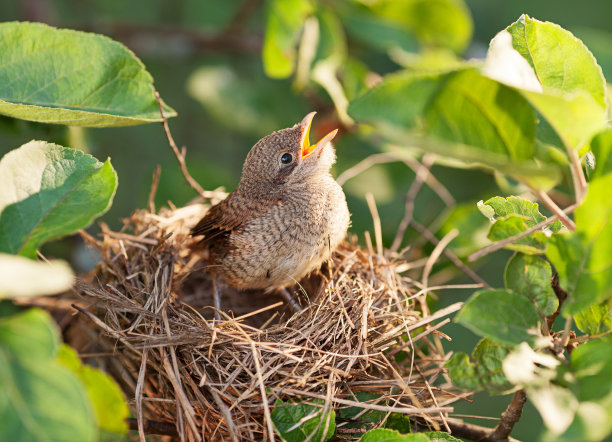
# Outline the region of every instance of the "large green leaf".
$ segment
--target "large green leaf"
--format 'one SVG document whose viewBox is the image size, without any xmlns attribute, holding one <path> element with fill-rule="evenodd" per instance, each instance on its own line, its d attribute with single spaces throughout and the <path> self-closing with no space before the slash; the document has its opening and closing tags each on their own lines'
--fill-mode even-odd
<svg viewBox="0 0 612 442">
<path fill-rule="evenodd" d="M 374 13 L 383 17 L 391 23 L 395 23 L 408 29 L 415 33 L 422 44 L 445 47 L 459 53 L 463 51 L 470 42 L 473 27 L 469 10 L 462 0 L 386 0 L 375 2 L 372 6 Z"/>
<path fill-rule="evenodd" d="M 472 354 L 473 363 L 467 354 L 459 352 L 454 354 L 450 360 L 445 364 L 453 383 L 460 388 L 474 392 L 482 390 L 486 390 L 492 394 L 502 394 L 512 389 L 513 385 L 508 381 L 503 372 L 502 367 L 502 362 L 509 352 L 509 348 L 485 338 L 480 341 L 475 348 Z"/>
<path fill-rule="evenodd" d="M 36 309 L 0 320 L 0 441 L 61 441 L 76 440 L 86 442 L 96 440 L 96 426 L 90 403 L 78 379 L 68 370 L 55 360 L 55 354 L 59 344 L 59 333 L 53 321 L 48 314 Z"/>
<path fill-rule="evenodd" d="M 602 71 L 592 54 L 584 44 L 570 32 L 553 23 L 536 20 L 526 15 L 522 15 L 517 21 L 505 30 L 512 36 L 512 46 L 532 67 L 545 92 L 550 89 L 568 92 L 587 91 L 601 107 L 606 107 L 605 90 L 605 81 Z"/>
<path fill-rule="evenodd" d="M 335 413 L 332 408 L 323 416 L 323 405 L 322 401 L 316 400 L 308 403 L 297 400 L 293 400 L 286 402 L 277 399 L 271 414 L 272 421 L 276 431 L 283 441 L 290 442 L 302 442 L 308 438 L 309 440 L 324 441 L 329 440 L 333 435 L 335 431 Z"/>
<path fill-rule="evenodd" d="M 159 108 L 154 95 L 153 80 L 142 63 L 131 51 L 121 44 L 101 35 L 63 29 L 58 29 L 39 23 L 26 23 L 11 22 L 0 24 L 0 113 L 17 118 L 41 122 L 93 127 L 124 126 L 161 121 Z M 175 112 L 166 106 L 167 116 L 174 116 Z"/>
<path fill-rule="evenodd" d="M 551 286 L 552 274 L 552 270 L 550 264 L 543 258 L 539 256 L 534 256 L 517 253 L 508 261 L 504 276 L 506 288 L 525 296 L 533 302 L 544 316 L 548 316 L 555 312 L 558 306 L 558 299 Z"/>
<path fill-rule="evenodd" d="M 518 178 L 539 188 L 548 188 L 557 181 L 559 174 L 556 166 L 539 164 L 533 161 L 536 123 L 534 111 L 529 103 L 515 90 L 480 74 L 474 69 L 464 67 L 459 70 L 440 73 L 401 73 L 388 75 L 381 83 L 350 103 L 348 113 L 355 121 L 373 124 L 379 132 L 396 144 L 412 146 L 436 153 L 446 160 L 458 160 L 467 165 L 482 165 Z"/>
<path fill-rule="evenodd" d="M 594 134 L 606 127 L 606 84 L 601 70 L 593 56 L 583 43 L 569 32 L 552 23 L 539 21 L 523 15 L 519 20 L 500 33 L 492 40 L 487 58 L 485 72 L 493 78 L 519 89 L 546 121 L 540 124 L 541 134 L 546 135 L 547 122 L 553 128 L 567 148 L 578 148 L 589 141 Z M 552 140 L 551 136 L 546 136 L 546 141 Z"/>
<path fill-rule="evenodd" d="M 595 158 L 595 170 L 590 174 L 589 179 L 592 180 L 607 174 L 612 174 L 612 129 L 609 129 L 597 135 L 591 142 L 591 148 Z"/>
<path fill-rule="evenodd" d="M 303 25 L 305 19 L 313 10 L 313 4 L 308 0 L 266 0 L 266 29 L 262 54 L 264 69 L 267 75 L 274 78 L 287 78 L 293 73 L 295 65 L 297 38 L 298 32 Z"/>
<path fill-rule="evenodd" d="M 95 158 L 80 151 L 40 141 L 32 141 L 15 150 L 11 151 L 0 160 L 0 185 L 3 190 L 0 194 L 0 252 L 34 256 L 36 250 L 46 241 L 66 235 L 85 227 L 109 208 L 117 185 L 117 176 L 108 159 L 105 163 L 98 162 Z"/>
<path fill-rule="evenodd" d="M 7 298 L 29 296 L 51 295 L 65 291 L 72 287 L 74 280 L 74 275 L 69 265 L 65 261 L 56 260 L 45 262 L 39 262 L 23 257 L 0 253 L 0 299 Z"/>
<path fill-rule="evenodd" d="M 130 414 L 130 411 L 123 394 L 117 384 L 108 374 L 87 365 L 82 364 L 76 352 L 70 347 L 65 344 L 60 347 L 59 356 L 60 363 L 78 376 L 85 386 L 93 406 L 99 427 L 103 430 L 115 433 L 123 434 L 127 432 L 128 428 L 126 421 Z"/>
<path fill-rule="evenodd" d="M 598 304 L 612 297 L 612 200 L 609 193 L 612 188 L 612 173 L 591 181 L 585 198 L 581 206 L 575 211 L 576 233 L 556 234 L 552 236 L 548 249 L 547 256 L 553 264 L 559 274 L 561 286 L 568 291 L 569 296 L 563 307 L 564 315 L 569 316 L 577 313 L 593 305 Z"/>
<path fill-rule="evenodd" d="M 455 321 L 465 326 L 478 335 L 489 338 L 501 344 L 515 345 L 524 341 L 533 342 L 539 334 L 539 317 L 536 309 L 532 303 L 525 297 L 506 290 L 499 289 L 497 290 L 482 290 L 474 294 L 466 303 L 456 317 Z"/>
</svg>

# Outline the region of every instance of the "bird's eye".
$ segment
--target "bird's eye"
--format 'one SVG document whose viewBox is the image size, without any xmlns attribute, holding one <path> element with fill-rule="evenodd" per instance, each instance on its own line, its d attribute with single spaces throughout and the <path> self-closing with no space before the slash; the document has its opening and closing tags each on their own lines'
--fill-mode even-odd
<svg viewBox="0 0 612 442">
<path fill-rule="evenodd" d="M 293 158 L 293 156 L 289 153 L 284 153 L 280 158 L 281 163 L 284 164 L 289 164 L 292 162 Z"/>
</svg>

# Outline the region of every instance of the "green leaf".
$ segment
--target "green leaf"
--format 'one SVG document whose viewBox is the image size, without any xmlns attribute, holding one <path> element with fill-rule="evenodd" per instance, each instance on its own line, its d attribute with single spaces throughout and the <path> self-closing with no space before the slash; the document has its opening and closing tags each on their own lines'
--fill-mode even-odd
<svg viewBox="0 0 612 442">
<path fill-rule="evenodd" d="M 321 441 L 328 440 L 332 437 L 335 431 L 335 412 L 331 408 L 323 417 L 323 401 L 315 400 L 310 403 L 294 400 L 288 402 L 284 402 L 278 399 L 275 404 L 271 417 L 276 431 L 284 442 L 301 442 L 308 438 L 311 440 Z"/>
<path fill-rule="evenodd" d="M 430 438 L 424 433 L 401 434 L 396 431 L 388 429 L 376 429 L 368 432 L 360 439 L 360 442 L 430 442 Z"/>
<path fill-rule="evenodd" d="M 74 281 L 74 275 L 70 267 L 66 262 L 58 260 L 54 260 L 46 262 L 38 262 L 30 259 L 17 256 L 0 253 L 0 299 L 7 298 L 30 296 L 51 295 L 63 292 L 71 288 Z"/>
<path fill-rule="evenodd" d="M 356 40 L 368 46 L 373 49 L 387 53 L 394 48 L 399 48 L 405 51 L 414 52 L 418 50 L 419 46 L 417 38 L 414 32 L 402 25 L 388 20 L 386 18 L 376 14 L 364 6 L 349 2 L 343 2 L 338 12 L 341 20 L 349 35 Z"/>
<path fill-rule="evenodd" d="M 506 288 L 524 296 L 534 302 L 541 314 L 547 316 L 555 312 L 558 306 L 558 299 L 551 286 L 552 274 L 552 270 L 550 264 L 543 258 L 539 256 L 533 256 L 517 253 L 508 262 L 505 271 L 504 278 Z"/>
<path fill-rule="evenodd" d="M 306 17 L 313 12 L 313 6 L 309 0 L 266 0 L 266 25 L 262 56 L 265 73 L 272 78 L 287 78 L 294 72 L 297 38 L 298 32 L 302 26 Z"/>
<path fill-rule="evenodd" d="M 564 95 L 550 91 L 546 94 L 542 94 L 523 90 L 523 94 L 527 99 L 549 123 L 562 140 L 566 148 L 574 148 L 578 149 L 590 141 L 593 136 L 608 126 L 607 113 L 592 96 L 585 92 L 578 91 L 570 95 Z"/>
<path fill-rule="evenodd" d="M 117 176 L 108 159 L 105 163 L 100 163 L 95 158 L 80 151 L 40 141 L 32 141 L 6 154 L 0 161 L 0 185 L 4 189 L 0 196 L 0 251 L 33 257 L 40 246 L 45 242 L 74 232 L 89 225 L 94 218 L 106 212 L 110 206 L 117 184 Z"/>
<path fill-rule="evenodd" d="M 33 309 L 17 315 L 0 319 L 0 440 L 13 441 L 63 441 L 67 440 L 92 441 L 97 437 L 95 422 L 89 401 L 78 379 L 56 361 L 54 356 L 59 345 L 59 332 L 49 315 L 39 309 Z"/>
<path fill-rule="evenodd" d="M 512 89 L 480 74 L 476 70 L 467 69 L 449 75 L 444 85 L 429 104 L 425 115 L 430 132 L 442 138 L 477 147 L 483 150 L 503 155 L 514 160 L 526 160 L 532 158 L 535 135 L 535 119 L 533 111 L 525 99 Z"/>
<path fill-rule="evenodd" d="M 574 350 L 571 356 L 571 369 L 576 378 L 576 384 L 577 398 L 580 402 L 576 411 L 574 420 L 562 436 L 561 440 L 601 440 L 612 434 L 612 385 L 610 381 L 612 377 L 612 340 L 604 340 L 587 342 Z"/>
<path fill-rule="evenodd" d="M 576 314 L 592 305 L 601 303 L 612 297 L 612 200 L 609 195 L 612 184 L 612 173 L 591 181 L 589 185 L 587 194 L 582 204 L 575 212 L 576 232 L 572 233 L 553 235 L 549 242 L 547 256 L 559 273 L 560 285 L 568 292 L 569 296 L 563 307 L 563 315 L 568 316 Z"/>
<path fill-rule="evenodd" d="M 502 362 L 511 350 L 507 347 L 496 343 L 486 338 L 479 341 L 472 354 L 473 363 L 466 353 L 455 353 L 449 361 L 445 364 L 454 385 L 465 390 L 474 391 L 486 390 L 491 394 L 503 394 L 512 389 L 513 385 L 508 381 L 503 372 L 502 367 Z"/>
<path fill-rule="evenodd" d="M 104 430 L 115 433 L 124 434 L 129 430 L 126 421 L 130 414 L 130 411 L 123 394 L 114 380 L 107 374 L 95 368 L 82 364 L 76 352 L 71 348 L 65 344 L 60 347 L 59 354 L 59 362 L 79 377 L 85 386 L 88 394 L 93 406 L 99 427 Z"/>
<path fill-rule="evenodd" d="M 584 44 L 570 32 L 553 23 L 536 20 L 526 15 L 522 15 L 517 21 L 505 30 L 512 36 L 512 46 L 532 67 L 545 92 L 551 89 L 566 92 L 586 91 L 602 109 L 606 107 L 605 90 L 605 80 L 601 69 L 592 54 Z"/>
<path fill-rule="evenodd" d="M 590 335 L 597 335 L 612 330 L 612 317 L 609 303 L 605 303 L 592 305 L 575 315 L 574 318 L 576 325 L 581 331 Z"/>
<path fill-rule="evenodd" d="M 461 442 L 461 440 L 454 437 L 447 433 L 437 431 L 439 432 L 429 432 L 423 433 L 428 436 L 430 441 L 433 442 Z"/>
<path fill-rule="evenodd" d="M 591 145 L 592 152 L 595 157 L 595 168 L 592 172 L 589 177 L 591 181 L 599 177 L 601 177 L 607 174 L 612 174 L 612 129 L 609 129 L 600 133 L 592 140 Z"/>
<path fill-rule="evenodd" d="M 357 121 L 372 124 L 382 134 L 398 145 L 408 145 L 439 154 L 442 158 L 456 160 L 472 165 L 482 165 L 518 178 L 539 188 L 546 188 L 554 185 L 560 175 L 557 166 L 540 164 L 533 161 L 535 134 L 535 114 L 528 102 L 516 91 L 482 75 L 472 68 L 463 68 L 462 70 L 443 73 L 404 73 L 388 75 L 381 83 L 350 103 L 347 113 Z"/>
<path fill-rule="evenodd" d="M 101 35 L 51 27 L 40 23 L 27 23 L 9 22 L 0 24 L 0 114 L 27 120 L 76 126 L 102 127 L 131 125 L 161 121 L 159 108 L 154 95 L 153 80 L 142 63 L 131 51 L 121 44 Z M 172 109 L 166 106 L 166 115 L 171 116 L 177 115 Z"/>
<path fill-rule="evenodd" d="M 494 197 L 484 202 L 480 210 L 483 211 L 487 206 L 493 209 L 493 214 L 500 218 L 496 219 L 492 216 L 489 218 L 494 220 L 494 224 L 491 225 L 488 236 L 493 241 L 497 241 L 505 239 L 521 233 L 547 219 L 539 212 L 538 204 L 515 196 L 511 196 L 507 198 L 499 197 Z M 506 246 L 506 248 L 528 254 L 537 254 L 545 252 L 546 248 L 546 236 L 543 232 L 546 230 L 555 232 L 562 228 L 561 222 L 557 221 L 541 231 L 537 231 L 525 237 Z M 486 212 L 490 215 L 489 211 Z"/>
<path fill-rule="evenodd" d="M 527 221 L 527 217 L 520 215 L 510 215 L 498 219 L 489 229 L 488 238 L 493 241 L 498 241 L 520 234 L 528 229 Z M 505 246 L 505 248 L 527 254 L 540 254 L 546 252 L 546 237 L 543 232 L 535 232 L 529 235 Z"/>
<path fill-rule="evenodd" d="M 402 1 L 390 0 L 373 3 L 373 9 L 374 13 L 383 17 L 390 22 L 409 29 L 416 34 L 420 42 L 424 45 L 450 48 L 460 54 L 467 46 L 471 39 L 473 26 L 469 10 L 462 0 L 406 0 Z"/>
<path fill-rule="evenodd" d="M 57 327 L 47 313 L 40 309 L 33 308 L 22 311 L 16 314 L 0 317 L 0 348 L 13 358 L 17 358 L 24 362 L 35 364 L 53 358 L 59 349 L 60 337 Z"/>
<path fill-rule="evenodd" d="M 411 73 L 406 71 L 387 75 L 381 83 L 350 103 L 348 111 L 349 115 L 358 121 L 367 122 L 383 122 L 406 128 L 414 128 L 418 126 L 419 120 L 425 112 L 430 101 L 440 88 L 440 81 L 442 77 L 439 73 Z"/>
<path fill-rule="evenodd" d="M 455 318 L 455 321 L 465 326 L 478 335 L 489 338 L 501 344 L 515 345 L 524 341 L 533 342 L 539 334 L 539 316 L 533 304 L 525 297 L 506 290 L 498 289 L 496 290 L 481 290 L 472 295 Z"/>
<path fill-rule="evenodd" d="M 337 412 L 338 418 L 349 421 L 345 426 L 347 428 L 371 428 L 371 424 L 380 423 L 384 418 L 387 413 L 377 410 L 370 410 L 356 406 L 338 408 Z M 377 404 L 381 403 L 380 395 L 361 391 L 355 394 L 357 401 Z"/>
</svg>

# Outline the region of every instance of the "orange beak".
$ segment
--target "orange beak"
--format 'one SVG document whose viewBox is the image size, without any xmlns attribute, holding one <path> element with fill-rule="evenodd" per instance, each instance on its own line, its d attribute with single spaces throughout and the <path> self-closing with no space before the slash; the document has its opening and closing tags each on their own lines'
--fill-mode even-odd
<svg viewBox="0 0 612 442">
<path fill-rule="evenodd" d="M 323 148 L 336 136 L 338 129 L 332 131 L 323 137 L 320 141 L 313 145 L 310 145 L 309 140 L 309 133 L 312 121 L 316 112 L 311 112 L 303 118 L 300 124 L 301 134 L 300 142 L 301 152 L 301 159 L 303 160 L 315 153 L 319 157 Z"/>
</svg>

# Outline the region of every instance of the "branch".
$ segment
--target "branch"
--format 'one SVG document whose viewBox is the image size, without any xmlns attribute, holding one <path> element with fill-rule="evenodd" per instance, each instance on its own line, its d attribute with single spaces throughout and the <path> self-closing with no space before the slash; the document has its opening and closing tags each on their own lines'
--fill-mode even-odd
<svg viewBox="0 0 612 442">
<path fill-rule="evenodd" d="M 162 124 L 170 146 L 179 164 L 181 172 L 186 181 L 198 194 L 207 199 L 210 199 L 215 197 L 213 192 L 209 192 L 205 191 L 193 177 L 189 173 L 185 162 L 186 150 L 183 146 L 182 151 L 179 151 L 170 131 L 166 115 L 163 109 L 163 105 L 159 93 L 155 90 L 155 96 L 158 103 L 162 120 Z"/>
<path fill-rule="evenodd" d="M 464 438 L 469 440 L 481 442 L 492 442 L 496 439 L 493 439 L 489 436 L 491 429 L 487 427 L 466 423 L 462 421 L 451 419 L 447 419 L 448 426 L 450 427 L 452 435 Z M 509 442 L 520 442 L 517 440 L 508 436 L 506 440 Z"/>
<path fill-rule="evenodd" d="M 525 231 L 513 236 L 489 245 L 475 252 L 468 256 L 468 261 L 472 262 L 486 255 L 502 248 L 509 244 L 519 240 L 553 223 L 560 218 L 556 214 L 526 230 Z M 578 207 L 577 203 L 566 208 L 563 212 L 567 215 L 571 213 Z"/>
<path fill-rule="evenodd" d="M 556 319 L 559 315 L 561 311 L 562 306 L 564 302 L 568 297 L 568 293 L 560 287 L 559 282 L 559 277 L 558 273 L 555 273 L 552 278 L 551 282 L 551 286 L 553 290 L 559 301 L 558 306 L 555 312 L 549 316 L 547 318 L 548 329 L 551 330 Z"/>
<path fill-rule="evenodd" d="M 524 405 L 526 401 L 526 395 L 525 390 L 518 390 L 514 395 L 511 402 L 501 416 L 501 420 L 493 432 L 489 437 L 492 440 L 507 440 L 514 426 L 521 416 Z"/>
<path fill-rule="evenodd" d="M 468 267 L 453 253 L 449 249 L 445 248 L 442 253 L 458 268 L 474 281 L 491 290 L 492 287 L 472 270 Z M 423 226 L 413 219 L 409 224 L 427 240 L 436 246 L 440 241 L 430 232 Z"/>
<path fill-rule="evenodd" d="M 555 215 L 558 216 L 559 220 L 572 232 L 576 230 L 576 226 L 574 222 L 570 219 L 564 211 L 560 209 L 558 205 L 550 198 L 546 192 L 539 190 L 532 189 L 541 202 Z"/>
</svg>

